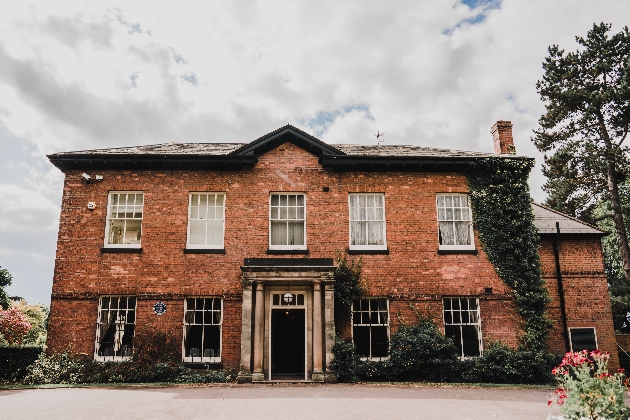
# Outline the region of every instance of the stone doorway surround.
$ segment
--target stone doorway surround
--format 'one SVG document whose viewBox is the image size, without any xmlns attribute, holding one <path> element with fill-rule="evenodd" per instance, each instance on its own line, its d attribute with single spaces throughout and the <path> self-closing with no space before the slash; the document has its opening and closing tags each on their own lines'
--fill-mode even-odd
<svg viewBox="0 0 630 420">
<path fill-rule="evenodd" d="M 241 268 L 243 292 L 241 348 L 241 361 L 238 383 L 270 380 L 270 358 L 269 331 L 271 316 L 271 292 L 290 291 L 305 293 L 307 302 L 306 307 L 307 328 L 306 345 L 306 380 L 314 382 L 336 382 L 336 377 L 330 370 L 330 363 L 333 357 L 332 348 L 335 335 L 334 318 L 334 266 L 332 258 L 246 258 Z"/>
</svg>

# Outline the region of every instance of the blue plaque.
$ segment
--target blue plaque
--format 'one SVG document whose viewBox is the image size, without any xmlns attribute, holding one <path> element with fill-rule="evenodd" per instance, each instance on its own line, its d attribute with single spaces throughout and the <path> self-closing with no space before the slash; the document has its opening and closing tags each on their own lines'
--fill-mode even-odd
<svg viewBox="0 0 630 420">
<path fill-rule="evenodd" d="M 161 302 L 157 302 L 159 303 L 154 304 L 153 309 L 155 314 L 159 316 L 164 314 L 165 313 L 167 308 L 165 303 Z"/>
</svg>

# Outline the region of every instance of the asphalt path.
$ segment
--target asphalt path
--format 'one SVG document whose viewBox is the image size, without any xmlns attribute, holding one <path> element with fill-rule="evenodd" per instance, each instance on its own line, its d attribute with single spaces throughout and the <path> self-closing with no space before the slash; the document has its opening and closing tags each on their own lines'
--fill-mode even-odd
<svg viewBox="0 0 630 420">
<path fill-rule="evenodd" d="M 229 385 L 154 387 L 112 387 L 0 390 L 0 418 L 13 420 L 24 419 L 115 419 L 119 420 L 140 419 L 253 419 L 293 420 L 298 419 L 376 419 L 380 420 L 401 419 L 476 419 L 520 419 L 524 420 L 547 419 L 550 414 L 559 415 L 557 408 L 547 406 L 547 397 L 553 394 L 552 389 L 516 389 L 404 386 L 328 384 L 289 385 L 279 384 Z"/>
</svg>

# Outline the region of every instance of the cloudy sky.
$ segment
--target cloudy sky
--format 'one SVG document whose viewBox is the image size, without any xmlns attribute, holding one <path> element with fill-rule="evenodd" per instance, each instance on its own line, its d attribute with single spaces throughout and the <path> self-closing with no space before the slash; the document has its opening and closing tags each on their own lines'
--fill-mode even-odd
<svg viewBox="0 0 630 420">
<path fill-rule="evenodd" d="M 612 23 L 614 33 L 630 22 L 630 2 L 617 0 L 550 0 L 271 1 L 77 1 L 0 1 L 0 265 L 13 273 L 14 283 L 8 291 L 33 303 L 49 303 L 63 176 L 44 156 L 52 152 L 170 142 L 248 142 L 289 122 L 328 142 L 376 144 L 376 130 L 386 131 L 385 142 L 481 151 L 492 151 L 490 127 L 498 118 L 513 121 L 517 153 L 541 158 L 529 139 L 544 108 L 534 87 L 542 75 L 541 64 L 551 43 L 571 50 L 576 49 L 574 35 L 585 35 L 595 22 Z M 544 201 L 543 180 L 539 166 L 531 176 L 533 198 Z"/>
</svg>

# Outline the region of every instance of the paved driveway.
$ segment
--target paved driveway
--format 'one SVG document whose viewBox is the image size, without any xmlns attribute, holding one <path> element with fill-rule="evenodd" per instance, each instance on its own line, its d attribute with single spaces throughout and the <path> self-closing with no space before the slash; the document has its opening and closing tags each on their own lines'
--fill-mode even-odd
<svg viewBox="0 0 630 420">
<path fill-rule="evenodd" d="M 336 385 L 231 385 L 155 388 L 75 388 L 8 390 L 0 391 L 0 412 L 3 419 L 117 419 L 121 420 L 138 419 L 272 419 L 276 420 L 293 419 L 381 419 L 520 419 L 525 420 L 546 419 L 550 413 L 558 414 L 557 408 L 546 405 L 546 398 L 553 391 L 536 389 L 441 388 L 406 386 Z"/>
</svg>

